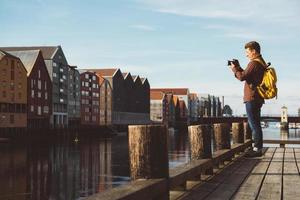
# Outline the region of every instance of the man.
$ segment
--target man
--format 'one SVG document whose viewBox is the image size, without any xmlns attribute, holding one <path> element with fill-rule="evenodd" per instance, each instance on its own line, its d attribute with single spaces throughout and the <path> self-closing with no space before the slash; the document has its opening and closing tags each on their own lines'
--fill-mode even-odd
<svg viewBox="0 0 300 200">
<path fill-rule="evenodd" d="M 248 120 L 249 125 L 252 131 L 254 141 L 254 145 L 253 152 L 249 155 L 254 156 L 261 156 L 262 154 L 263 139 L 262 130 L 260 122 L 261 114 L 261 109 L 263 102 L 264 104 L 264 100 L 258 93 L 256 88 L 262 81 L 265 69 L 267 68 L 267 65 L 262 57 L 260 53 L 260 47 L 259 43 L 255 41 L 251 41 L 245 45 L 245 51 L 246 55 L 250 61 L 245 69 L 241 68 L 238 62 L 231 62 L 230 68 L 232 69 L 236 78 L 241 81 L 245 81 L 244 88 L 244 103 L 245 103 Z"/>
</svg>

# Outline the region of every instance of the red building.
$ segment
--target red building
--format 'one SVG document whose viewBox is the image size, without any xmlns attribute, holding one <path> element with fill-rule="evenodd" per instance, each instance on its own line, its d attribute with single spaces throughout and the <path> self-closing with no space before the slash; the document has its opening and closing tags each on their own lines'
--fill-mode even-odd
<svg viewBox="0 0 300 200">
<path fill-rule="evenodd" d="M 28 117 L 28 128 L 44 128 L 49 127 L 50 123 L 50 117 L 52 113 L 52 84 L 44 59 L 40 50 L 29 50 L 25 51 L 9 51 L 9 53 L 15 56 L 20 58 L 25 67 L 27 71 L 27 99 L 28 107 L 27 105 Z"/>
<path fill-rule="evenodd" d="M 99 77 L 93 72 L 91 72 L 87 71 L 80 74 L 81 86 L 81 123 L 82 125 L 95 126 L 99 125 L 100 121 L 99 119 L 100 115 L 99 113 L 100 111 L 100 96 Z"/>
</svg>

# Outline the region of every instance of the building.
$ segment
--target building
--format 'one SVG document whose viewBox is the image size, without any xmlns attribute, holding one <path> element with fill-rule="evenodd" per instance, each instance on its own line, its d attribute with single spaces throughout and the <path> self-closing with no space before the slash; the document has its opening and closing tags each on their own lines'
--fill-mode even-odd
<svg viewBox="0 0 300 200">
<path fill-rule="evenodd" d="M 163 92 L 157 91 L 152 91 L 151 89 L 150 94 L 150 118 L 152 122 L 167 124 L 168 122 L 166 110 L 167 110 L 167 97 Z"/>
<path fill-rule="evenodd" d="M 175 120 L 176 114 L 175 105 L 173 99 L 173 94 L 171 93 L 165 94 L 166 96 L 166 117 L 167 123 L 169 127 L 174 127 L 175 125 Z"/>
<path fill-rule="evenodd" d="M 27 71 L 27 101 L 28 123 L 27 128 L 49 128 L 50 119 L 52 112 L 52 84 L 44 59 L 40 50 L 29 50 L 27 51 L 9 51 L 9 53 L 15 56 L 20 58 L 25 67 Z"/>
<path fill-rule="evenodd" d="M 189 94 L 190 110 L 190 121 L 194 122 L 198 120 L 199 114 L 199 108 L 198 110 L 199 104 L 200 102 L 197 94 L 195 93 L 191 93 Z"/>
<path fill-rule="evenodd" d="M 175 95 L 173 95 L 173 99 L 175 110 L 175 124 L 179 122 L 180 120 L 181 122 L 181 118 L 180 107 L 179 98 Z"/>
<path fill-rule="evenodd" d="M 23 64 L 19 58 L 8 53 L 4 51 L 0 50 L 0 128 L 27 127 L 27 73 L 26 69 Z"/>
<path fill-rule="evenodd" d="M 174 95 L 178 96 L 179 100 L 183 100 L 184 101 L 186 106 L 188 110 L 187 117 L 188 115 L 187 119 L 189 119 L 190 113 L 190 103 L 191 103 L 189 99 L 189 95 L 190 93 L 188 88 L 151 88 L 152 91 L 159 91 L 165 93 L 172 93 Z"/>
<path fill-rule="evenodd" d="M 149 99 L 141 102 L 141 92 L 143 92 L 142 87 L 142 83 L 140 79 L 132 76 L 134 84 L 130 88 L 128 84 L 127 86 L 123 75 L 120 69 L 114 68 L 107 69 L 86 69 L 89 71 L 95 72 L 100 78 L 100 76 L 108 81 L 112 89 L 112 94 L 111 98 L 112 106 L 112 125 L 143 124 L 149 123 L 150 116 L 149 118 L 150 113 L 147 113 L 141 109 L 145 104 L 149 105 Z"/>
<path fill-rule="evenodd" d="M 100 119 L 99 121 L 100 115 L 100 96 L 99 77 L 93 72 L 91 72 L 87 71 L 80 74 L 81 86 L 81 125 L 90 126 L 96 126 L 100 125 Z"/>
<path fill-rule="evenodd" d="M 149 119 L 150 117 L 150 84 L 147 78 L 141 78 L 142 84 L 142 91 L 141 102 L 143 102 L 143 104 L 141 106 L 141 112 L 144 113 L 149 113 Z"/>
<path fill-rule="evenodd" d="M 180 114 L 180 121 L 183 122 L 187 122 L 188 114 L 189 112 L 184 100 L 179 100 Z"/>
<path fill-rule="evenodd" d="M 50 123 L 53 127 L 58 128 L 67 127 L 68 125 L 68 84 L 68 76 L 69 66 L 66 59 L 61 46 L 35 46 L 33 47 L 0 47 L 0 49 L 7 51 L 16 51 L 37 50 L 41 50 L 47 67 L 48 72 L 52 81 L 52 91 L 53 115 L 51 116 Z"/>
<path fill-rule="evenodd" d="M 112 87 L 109 81 L 101 76 L 99 76 L 100 97 L 100 116 L 99 121 L 100 119 L 100 125 L 108 125 L 106 126 L 112 125 Z"/>
<path fill-rule="evenodd" d="M 81 97 L 81 91 L 80 89 L 81 85 L 80 78 L 80 74 L 78 70 L 77 71 L 77 66 L 69 66 L 68 71 L 69 69 L 68 76 L 68 88 L 69 86 L 68 92 L 69 90 L 68 99 L 68 113 L 69 127 L 73 127 L 78 125 L 79 123 L 80 125 L 81 113 L 81 108 L 80 110 L 81 101 L 80 103 Z"/>
</svg>

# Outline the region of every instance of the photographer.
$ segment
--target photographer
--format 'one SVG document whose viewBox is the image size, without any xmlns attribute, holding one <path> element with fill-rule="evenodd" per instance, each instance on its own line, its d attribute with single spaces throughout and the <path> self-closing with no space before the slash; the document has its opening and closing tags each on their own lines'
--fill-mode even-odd
<svg viewBox="0 0 300 200">
<path fill-rule="evenodd" d="M 245 53 L 249 60 L 249 62 L 246 69 L 242 69 L 239 64 L 238 60 L 228 61 L 228 64 L 234 73 L 236 78 L 241 81 L 245 81 L 244 88 L 244 103 L 245 103 L 248 120 L 249 125 L 252 131 L 254 142 L 254 147 L 252 152 L 247 155 L 255 157 L 263 155 L 262 154 L 263 138 L 261 125 L 260 123 L 261 113 L 261 109 L 263 102 L 264 104 L 264 99 L 259 95 L 256 88 L 262 81 L 265 69 L 267 68 L 267 65 L 262 57 L 260 53 L 260 47 L 259 43 L 255 41 L 251 41 L 245 45 Z"/>
</svg>

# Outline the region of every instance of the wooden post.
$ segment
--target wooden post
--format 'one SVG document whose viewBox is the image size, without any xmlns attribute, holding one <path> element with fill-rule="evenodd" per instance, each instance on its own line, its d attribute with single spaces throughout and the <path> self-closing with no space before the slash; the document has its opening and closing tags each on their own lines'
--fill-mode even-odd
<svg viewBox="0 0 300 200">
<path fill-rule="evenodd" d="M 252 131 L 251 130 L 248 122 L 244 122 L 243 124 L 244 128 L 244 139 L 245 141 L 249 139 L 252 140 Z"/>
<path fill-rule="evenodd" d="M 129 133 L 128 131 L 129 139 L 129 148 L 130 164 L 131 176 L 132 180 L 139 179 L 164 178 L 168 178 L 169 173 L 168 162 L 167 131 L 166 127 L 161 125 L 138 125 L 136 126 L 129 126 Z"/>
<path fill-rule="evenodd" d="M 167 143 L 168 139 L 168 134 L 166 126 L 160 125 L 136 125 L 132 126 L 128 126 L 129 150 L 130 164 L 131 180 L 144 179 L 167 178 L 169 177 L 168 154 L 168 147 Z M 169 199 L 169 188 L 165 193 L 160 196 L 154 199 L 165 200 Z"/>
<path fill-rule="evenodd" d="M 206 159 L 211 159 L 212 157 L 211 139 L 211 135 L 210 130 L 208 125 L 196 125 L 194 126 L 189 126 L 189 136 L 190 146 L 191 156 L 191 160 Z M 212 168 L 206 170 L 205 174 L 213 174 L 213 170 Z"/>
<path fill-rule="evenodd" d="M 226 149 L 230 149 L 231 148 L 230 139 L 230 128 L 228 124 L 224 123 L 220 123 L 218 124 L 214 124 L 214 133 L 216 148 L 216 150 Z"/>
<path fill-rule="evenodd" d="M 243 124 L 239 122 L 237 123 L 232 123 L 232 134 L 233 144 L 240 143 L 244 143 L 244 135 Z"/>
<path fill-rule="evenodd" d="M 196 125 L 194 126 L 189 126 L 189 137 L 191 153 L 191 160 L 196 160 L 201 159 L 212 158 L 211 141 L 211 135 L 208 128 L 209 128 L 208 125 Z"/>
</svg>

